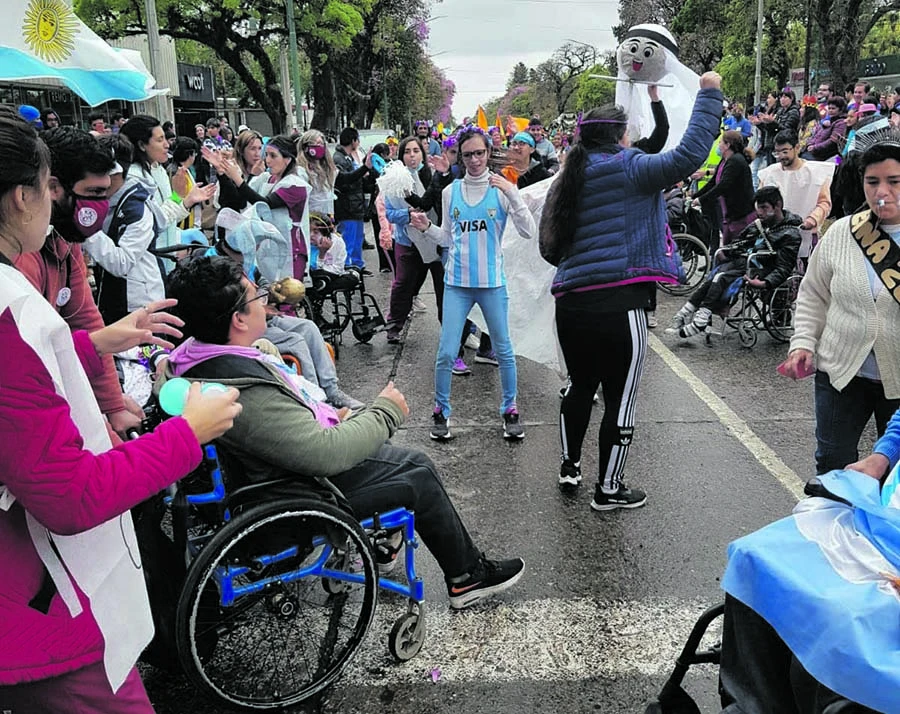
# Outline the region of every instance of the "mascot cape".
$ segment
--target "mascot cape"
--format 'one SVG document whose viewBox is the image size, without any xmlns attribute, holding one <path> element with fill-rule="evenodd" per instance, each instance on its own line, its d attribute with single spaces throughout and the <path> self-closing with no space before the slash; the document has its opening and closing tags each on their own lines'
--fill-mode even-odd
<svg viewBox="0 0 900 714">
<path fill-rule="evenodd" d="M 650 135 L 654 127 L 647 87 L 628 80 L 668 85 L 659 87 L 659 96 L 665 107 L 670 125 L 669 135 L 663 151 L 671 150 L 680 142 L 688 124 L 699 87 L 699 76 L 678 61 L 678 46 L 673 36 L 662 25 L 650 24 L 641 24 L 628 29 L 627 37 L 617 48 L 618 79 L 615 102 L 623 107 L 629 118 L 628 128 L 632 143 Z"/>
</svg>

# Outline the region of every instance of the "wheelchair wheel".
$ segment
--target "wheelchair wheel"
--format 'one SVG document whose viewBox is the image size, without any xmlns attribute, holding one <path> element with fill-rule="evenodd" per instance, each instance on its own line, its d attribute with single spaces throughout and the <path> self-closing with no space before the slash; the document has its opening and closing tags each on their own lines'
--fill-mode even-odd
<svg viewBox="0 0 900 714">
<path fill-rule="evenodd" d="M 377 603 L 377 573 L 368 540 L 362 528 L 346 512 L 323 502 L 295 499 L 275 501 L 252 507 L 221 528 L 192 563 L 176 610 L 176 638 L 179 661 L 192 683 L 224 703 L 247 710 L 276 710 L 296 704 L 322 691 L 336 679 L 357 650 L 371 625 Z M 321 583 L 329 576 L 345 586 L 326 592 Z"/>
<path fill-rule="evenodd" d="M 793 275 L 772 291 L 768 301 L 764 317 L 764 326 L 774 340 L 783 343 L 789 341 L 794 332 L 794 315 L 797 297 L 802 276 Z"/>
<path fill-rule="evenodd" d="M 418 603 L 414 608 L 396 620 L 389 634 L 388 645 L 391 655 L 398 661 L 406 661 L 411 659 L 419 653 L 426 639 L 426 625 L 424 611 Z"/>
<path fill-rule="evenodd" d="M 672 237 L 675 242 L 681 256 L 685 279 L 685 283 L 676 285 L 663 283 L 659 283 L 659 288 L 670 295 L 679 296 L 684 296 L 694 291 L 704 279 L 710 268 L 710 259 L 707 247 L 700 239 L 689 233 L 676 233 Z"/>
</svg>

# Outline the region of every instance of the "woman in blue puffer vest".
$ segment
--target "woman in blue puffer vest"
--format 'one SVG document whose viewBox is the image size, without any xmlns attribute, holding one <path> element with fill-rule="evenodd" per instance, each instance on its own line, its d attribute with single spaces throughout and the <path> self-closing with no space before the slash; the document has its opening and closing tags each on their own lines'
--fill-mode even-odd
<svg viewBox="0 0 900 714">
<path fill-rule="evenodd" d="M 647 338 L 646 309 L 650 306 L 655 282 L 676 283 L 683 279 L 681 260 L 668 229 L 662 190 L 694 172 L 705 160 L 719 130 L 722 103 L 721 76 L 710 71 L 702 76 L 689 126 L 677 147 L 668 152 L 651 156 L 631 147 L 626 131 L 627 117 L 620 107 L 609 105 L 590 111 L 579 121 L 580 138 L 570 151 L 561 174 L 548 193 L 540 227 L 540 254 L 558 269 L 550 290 L 556 299 L 557 333 L 572 383 L 561 402 L 560 427 L 562 450 L 559 484 L 562 489 L 576 488 L 581 480 L 581 450 L 596 390 L 602 384 L 605 409 L 599 436 L 599 478 L 591 508 L 600 511 L 643 506 L 647 495 L 622 483 L 622 476 L 634 428 L 634 409 L 646 352 Z"/>
</svg>

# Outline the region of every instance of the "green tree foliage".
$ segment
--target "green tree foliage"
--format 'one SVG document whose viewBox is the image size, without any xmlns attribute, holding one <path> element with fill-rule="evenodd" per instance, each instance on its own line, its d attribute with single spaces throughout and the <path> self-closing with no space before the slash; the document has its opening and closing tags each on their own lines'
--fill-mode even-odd
<svg viewBox="0 0 900 714">
<path fill-rule="evenodd" d="M 896 54 L 900 53 L 900 39 L 900 11 L 891 11 L 882 17 L 872 28 L 863 42 L 860 52 L 860 59 Z"/>
<path fill-rule="evenodd" d="M 523 62 L 518 62 L 513 69 L 513 70 L 507 83 L 507 90 L 513 89 L 513 87 L 526 84 L 528 80 L 528 69 Z"/>
</svg>

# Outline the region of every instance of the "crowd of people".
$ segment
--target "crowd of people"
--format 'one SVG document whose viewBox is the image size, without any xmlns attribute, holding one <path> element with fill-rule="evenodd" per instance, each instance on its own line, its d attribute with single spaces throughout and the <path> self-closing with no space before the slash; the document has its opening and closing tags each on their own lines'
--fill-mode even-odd
<svg viewBox="0 0 900 714">
<path fill-rule="evenodd" d="M 724 99 L 717 73 L 703 74 L 691 119 L 676 147 L 662 153 L 668 126 L 655 86 L 649 89 L 657 129 L 650 138 L 631 137 L 622 107 L 608 105 L 583 112 L 572 135 L 546 132 L 537 117 L 521 132 L 464 123 L 445 137 L 423 120 L 401 141 L 392 135 L 364 151 L 356 128 L 342 130 L 332 151 L 319 130 L 271 137 L 214 117 L 185 137 L 153 116 L 90 117 L 90 130 L 62 125 L 56 112 L 0 108 L 0 325 L 7 354 L 0 372 L 0 540 L 5 546 L 0 607 L 0 704 L 60 712 L 74 691 L 90 711 L 152 712 L 133 662 L 149 639 L 147 596 L 135 598 L 128 628 L 115 616 L 116 600 L 98 596 L 97 582 L 113 578 L 128 592 L 142 592 L 141 571 L 124 567 L 133 530 L 127 510 L 196 469 L 203 444 L 217 439 L 249 482 L 325 479 L 342 491 L 359 516 L 402 506 L 415 511 L 417 530 L 444 573 L 450 607 L 461 610 L 514 585 L 525 573 L 522 558 L 490 559 L 475 544 L 428 456 L 388 441 L 410 413 L 403 394 L 390 382 L 368 406 L 340 389 L 337 366 L 317 324 L 275 303 L 287 280 L 307 281 L 321 270 L 350 287 L 370 276 L 365 250 L 378 249 L 379 270 L 392 275 L 385 339 L 398 345 L 430 273 L 441 334 L 435 358 L 430 437 L 439 443 L 451 439 L 452 377 L 470 375 L 463 347 L 475 341 L 476 360 L 498 367 L 502 437 L 514 443 L 526 436 L 517 400 L 516 350 L 510 328 L 510 293 L 516 286 L 504 260 L 504 234 L 537 242 L 541 257 L 556 269 L 549 295 L 569 381 L 561 396 L 559 488 L 578 490 L 584 442 L 598 391 L 604 401 L 592 510 L 641 508 L 648 495 L 624 480 L 657 285 L 683 279 L 680 255 L 672 247 L 664 192 L 693 179 L 693 197 L 709 220 L 723 262 L 676 315 L 672 331 L 684 338 L 703 333 L 734 279 L 762 292 L 779 286 L 802 260 L 806 270 L 797 302 L 795 331 L 783 372 L 797 379 L 815 371 L 817 472 L 848 467 L 881 479 L 900 457 L 887 423 L 900 405 L 900 304 L 890 281 L 900 234 L 900 115 L 896 93 L 882 98 L 861 82 L 840 98 L 827 83 L 799 105 L 791 89 L 773 94 L 750 114 Z M 153 374 L 158 386 L 177 376 L 193 381 L 183 414 L 134 439 L 125 436 L 141 426 L 143 411 L 121 372 L 128 352 L 144 345 L 167 351 Z M 760 706 L 727 711 L 768 711 L 767 690 L 742 681 L 726 695 Z M 247 221 L 285 248 L 274 263 L 238 228 Z M 859 460 L 859 435 L 874 412 L 882 439 L 870 458 Z M 522 195 L 539 184 L 548 188 L 539 212 Z M 747 273 L 746 255 L 764 244 L 769 252 Z M 732 603 L 729 632 L 750 617 Z M 477 305 L 485 323 L 478 338 L 471 312 Z M 201 392 L 199 383 L 212 381 L 227 388 Z M 365 221 L 371 221 L 375 244 L 367 245 Z M 300 369 L 290 369 L 280 355 L 295 357 Z"/>
</svg>

